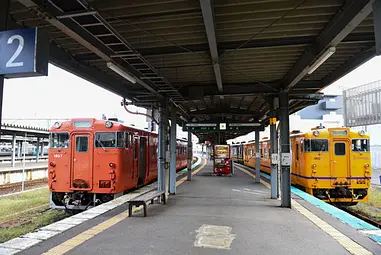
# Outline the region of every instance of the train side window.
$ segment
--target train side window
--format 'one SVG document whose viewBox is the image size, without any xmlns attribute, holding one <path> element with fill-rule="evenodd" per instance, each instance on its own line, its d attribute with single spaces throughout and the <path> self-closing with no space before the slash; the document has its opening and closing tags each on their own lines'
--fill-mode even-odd
<svg viewBox="0 0 381 255">
<path fill-rule="evenodd" d="M 297 142 L 296 147 L 296 160 L 299 160 L 299 145 Z"/>
<path fill-rule="evenodd" d="M 344 156 L 346 153 L 346 145 L 345 143 L 341 143 L 337 142 L 334 147 L 336 157 L 337 156 Z"/>
<path fill-rule="evenodd" d="M 151 146 L 152 159 L 156 158 L 155 157 L 155 153 L 156 149 L 154 144 L 153 146 Z"/>
<path fill-rule="evenodd" d="M 134 159 L 137 159 L 138 153 L 138 139 L 136 138 L 134 138 L 134 146 L 133 144 L 134 148 Z"/>
<path fill-rule="evenodd" d="M 123 148 L 124 144 L 124 134 L 126 133 L 122 132 L 117 132 L 117 147 L 119 148 Z"/>
<path fill-rule="evenodd" d="M 76 139 L 76 152 L 87 152 L 88 150 L 88 137 L 86 136 L 77 136 Z"/>
<path fill-rule="evenodd" d="M 128 132 L 125 132 L 125 148 L 130 148 L 131 144 L 130 135 Z"/>
<path fill-rule="evenodd" d="M 300 142 L 300 146 L 301 152 L 304 152 L 304 142 L 303 138 Z"/>
</svg>

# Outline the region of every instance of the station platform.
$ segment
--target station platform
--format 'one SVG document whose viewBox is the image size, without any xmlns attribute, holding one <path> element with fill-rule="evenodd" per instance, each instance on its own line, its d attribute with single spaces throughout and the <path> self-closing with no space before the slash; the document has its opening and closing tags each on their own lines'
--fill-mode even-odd
<svg viewBox="0 0 381 255">
<path fill-rule="evenodd" d="M 235 167 L 235 174 L 231 177 L 223 177 L 211 176 L 212 168 L 211 164 L 204 164 L 193 177 L 192 182 L 178 181 L 177 194 L 169 197 L 167 205 L 156 204 L 148 206 L 148 217 L 142 217 L 142 213 L 136 213 L 131 217 L 127 216 L 127 206 L 121 206 L 103 215 L 92 219 L 19 253 L 22 254 L 184 254 L 381 254 L 381 246 L 364 235 L 295 195 L 293 195 L 293 209 L 281 208 L 279 199 L 270 199 L 270 191 L 267 183 L 254 183 L 253 174 L 242 168 Z"/>
<path fill-rule="evenodd" d="M 0 172 L 6 172 L 11 171 L 22 170 L 23 166 L 24 166 L 22 162 L 16 162 L 15 166 L 13 167 L 12 168 L 11 163 L 7 162 L 5 163 L 0 163 Z M 48 164 L 46 160 L 43 160 L 39 162 L 25 162 L 25 169 L 30 169 L 41 168 L 45 167 L 46 169 L 48 166 Z"/>
</svg>

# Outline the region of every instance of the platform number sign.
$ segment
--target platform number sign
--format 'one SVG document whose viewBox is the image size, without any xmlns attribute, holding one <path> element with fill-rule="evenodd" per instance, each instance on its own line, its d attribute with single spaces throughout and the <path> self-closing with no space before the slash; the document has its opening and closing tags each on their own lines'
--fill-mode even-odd
<svg viewBox="0 0 381 255">
<path fill-rule="evenodd" d="M 44 30 L 37 28 L 25 28 L 27 29 L 11 30 L 0 32 L 0 75 L 3 75 L 7 78 L 23 77 L 43 75 L 47 75 L 49 56 L 49 44 L 48 37 Z"/>
</svg>

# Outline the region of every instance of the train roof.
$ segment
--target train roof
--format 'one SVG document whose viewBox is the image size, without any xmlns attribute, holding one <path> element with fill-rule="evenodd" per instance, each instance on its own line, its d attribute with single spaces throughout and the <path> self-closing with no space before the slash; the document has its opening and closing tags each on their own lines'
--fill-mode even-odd
<svg viewBox="0 0 381 255">
<path fill-rule="evenodd" d="M 290 137 L 296 137 L 303 136 L 309 138 L 313 138 L 317 139 L 322 138 L 326 138 L 330 136 L 334 130 L 340 131 L 341 130 L 346 131 L 344 130 L 348 131 L 348 135 L 349 135 L 353 138 L 360 138 L 369 139 L 370 137 L 367 133 L 359 134 L 363 131 L 351 130 L 350 128 L 342 127 L 337 127 L 335 128 L 312 128 L 312 130 L 308 132 L 300 132 L 296 133 L 290 132 Z M 271 140 L 267 137 L 261 139 L 260 142 L 266 142 Z M 252 140 L 246 143 L 247 144 L 253 144 L 256 142 Z M 320 135 L 316 136 L 314 135 L 314 131 L 318 131 Z"/>
<path fill-rule="evenodd" d="M 142 128 L 144 129 L 136 127 L 134 124 L 127 124 L 123 123 L 113 120 L 101 120 L 93 118 L 73 118 L 70 120 L 64 121 L 60 123 L 60 125 L 69 127 L 73 123 L 76 121 L 92 121 L 94 126 L 94 124 L 104 124 L 108 121 L 112 122 L 113 124 L 114 129 L 117 127 L 125 127 L 131 129 L 133 129 L 133 131 L 140 131 L 152 134 L 158 135 L 158 133 L 156 132 L 152 132 L 147 130 L 149 129 Z M 49 132 L 53 132 L 58 131 L 54 124 L 49 130 Z M 187 142 L 187 139 L 183 138 L 175 138 L 180 141 Z M 63 125 L 66 124 L 68 125 Z"/>
</svg>

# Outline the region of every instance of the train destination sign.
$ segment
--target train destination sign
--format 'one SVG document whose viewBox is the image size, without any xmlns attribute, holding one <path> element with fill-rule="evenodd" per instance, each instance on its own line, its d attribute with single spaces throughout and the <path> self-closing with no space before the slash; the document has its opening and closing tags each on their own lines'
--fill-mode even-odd
<svg viewBox="0 0 381 255">
<path fill-rule="evenodd" d="M 49 49 L 49 41 L 47 32 L 39 28 L 26 28 L 24 29 L 1 31 L 0 34 L 0 75 L 3 75 L 7 78 L 28 77 L 33 76 L 48 75 Z"/>
</svg>

